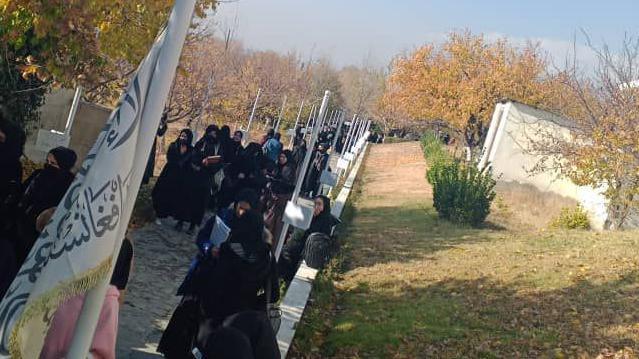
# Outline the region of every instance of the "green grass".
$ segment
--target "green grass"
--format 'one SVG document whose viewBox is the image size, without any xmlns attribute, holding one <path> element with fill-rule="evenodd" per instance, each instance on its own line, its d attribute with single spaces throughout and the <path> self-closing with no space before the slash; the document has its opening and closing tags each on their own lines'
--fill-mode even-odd
<svg viewBox="0 0 639 359">
<path fill-rule="evenodd" d="M 497 213 L 490 217 L 488 225 L 480 229 L 458 226 L 439 219 L 425 194 L 399 200 L 388 194 L 372 193 L 372 197 L 357 195 L 349 210 L 342 235 L 342 255 L 315 283 L 312 302 L 305 313 L 289 358 L 359 357 L 364 358 L 432 358 L 595 357 L 602 351 L 614 352 L 627 348 L 627 353 L 639 351 L 639 231 L 607 232 L 548 230 L 503 226 Z M 356 187 L 359 194 L 367 186 L 379 185 L 364 177 L 365 183 Z"/>
</svg>

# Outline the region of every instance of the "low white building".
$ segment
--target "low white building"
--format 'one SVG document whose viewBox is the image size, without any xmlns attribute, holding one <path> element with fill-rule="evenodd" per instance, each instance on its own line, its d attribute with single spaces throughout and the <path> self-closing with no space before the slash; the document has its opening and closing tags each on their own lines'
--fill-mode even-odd
<svg viewBox="0 0 639 359">
<path fill-rule="evenodd" d="M 588 212 L 592 228 L 597 229 L 605 229 L 607 220 L 607 202 L 602 193 L 604 189 L 576 185 L 568 178 L 553 170 L 548 170 L 541 173 L 531 173 L 532 169 L 540 161 L 540 157 L 532 152 L 532 143 L 544 133 L 550 131 L 570 137 L 571 121 L 554 114 L 520 103 L 512 101 L 505 101 L 497 104 L 492 119 L 483 148 L 479 165 L 481 169 L 486 165 L 492 166 L 493 174 L 500 181 L 531 185 L 543 193 L 553 193 L 576 200 Z"/>
</svg>

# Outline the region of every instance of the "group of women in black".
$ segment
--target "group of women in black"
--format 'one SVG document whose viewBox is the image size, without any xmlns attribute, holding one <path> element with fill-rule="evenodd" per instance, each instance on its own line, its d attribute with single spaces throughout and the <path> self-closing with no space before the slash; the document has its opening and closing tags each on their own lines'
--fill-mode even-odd
<svg viewBox="0 0 639 359">
<path fill-rule="evenodd" d="M 196 228 L 202 221 L 211 199 L 215 181 L 221 175 L 225 165 L 225 159 L 229 163 L 233 161 L 239 146 L 236 142 L 231 140 L 229 135 L 223 135 L 229 128 L 221 129 L 214 125 L 210 125 L 206 130 L 204 135 L 193 145 L 193 132 L 187 128 L 181 131 L 178 138 L 169 146 L 166 157 L 167 162 L 156 183 L 152 193 L 154 208 L 159 221 L 169 216 L 178 220 L 176 229 L 181 230 L 185 222 L 189 224 L 188 232 L 192 234 Z"/>
<path fill-rule="evenodd" d="M 278 265 L 274 255 L 274 249 L 281 230 L 281 217 L 287 202 L 291 197 L 306 151 L 304 139 L 296 136 L 293 150 L 281 150 L 275 163 L 264 154 L 264 144 L 273 139 L 279 140 L 271 130 L 258 142 L 251 142 L 244 148 L 241 143 L 242 133 L 237 131 L 232 139 L 216 126 L 210 126 L 203 137 L 191 148 L 191 132 L 185 129 L 169 148 L 167 163 L 158 180 L 154 192 L 154 200 L 159 216 L 177 216 L 176 219 L 198 225 L 204 210 L 210 206 L 204 201 L 213 201 L 216 207 L 215 214 L 206 221 L 196 236 L 198 253 L 177 293 L 182 299 L 172 316 L 157 349 L 168 358 L 188 358 L 194 350 L 205 358 L 279 358 L 279 351 L 268 311 L 280 296 L 280 270 L 289 281 L 300 262 L 305 239 L 314 232 L 330 234 L 334 222 L 330 213 L 330 200 L 324 196 L 316 196 L 316 208 L 311 226 L 307 231 L 297 231 L 283 248 L 287 259 Z M 230 231 L 225 241 L 218 242 L 218 225 Z M 326 153 L 320 148 L 317 152 L 322 156 Z M 270 150 L 279 147 L 271 143 Z"/>
<path fill-rule="evenodd" d="M 19 126 L 4 118 L 0 118 L 0 298 L 2 298 L 15 276 L 19 268 L 26 259 L 40 232 L 46 223 L 44 213 L 51 213 L 58 204 L 75 178 L 72 168 L 76 165 L 77 156 L 74 151 L 65 147 L 57 147 L 49 151 L 46 157 L 46 162 L 43 168 L 34 170 L 23 182 L 23 170 L 21 160 L 23 153 L 26 137 L 24 132 Z"/>
</svg>

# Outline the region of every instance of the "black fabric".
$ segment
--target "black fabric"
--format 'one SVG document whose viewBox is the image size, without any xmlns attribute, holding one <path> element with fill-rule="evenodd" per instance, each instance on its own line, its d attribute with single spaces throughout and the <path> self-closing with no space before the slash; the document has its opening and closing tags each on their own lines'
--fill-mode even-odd
<svg viewBox="0 0 639 359">
<path fill-rule="evenodd" d="M 304 249 L 304 260 L 308 267 L 319 270 L 323 269 L 330 259 L 331 253 L 331 237 L 323 233 L 318 233 L 316 232 L 309 235 L 306 241 Z"/>
<path fill-rule="evenodd" d="M 74 173 L 46 165 L 44 169 L 34 171 L 32 175 L 23 183 L 24 192 L 17 206 L 17 209 L 14 214 L 13 225 L 10 234 L 14 240 L 13 245 L 15 246 L 18 264 L 23 262 L 38 236 L 35 226 L 38 215 L 43 211 L 49 208 L 58 206 L 59 203 L 74 179 Z"/>
<path fill-rule="evenodd" d="M 18 271 L 19 267 L 16 257 L 14 246 L 7 240 L 3 238 L 0 238 L 0 301 L 1 301 L 16 275 Z"/>
<path fill-rule="evenodd" d="M 190 169 L 190 162 L 193 151 L 191 144 L 193 135 L 190 130 L 185 129 L 180 132 L 185 133 L 188 137 L 186 141 L 177 140 L 170 145 L 167 154 L 167 161 L 158 179 L 152 192 L 153 205 L 157 216 L 163 218 L 168 216 L 179 217 L 179 214 L 189 210 L 185 208 L 188 204 L 184 203 L 183 192 L 183 188 L 187 185 L 188 173 Z M 180 148 L 186 145 L 186 152 L 182 154 Z"/>
<path fill-rule="evenodd" d="M 315 233 L 319 233 L 330 236 L 333 226 L 338 222 L 331 214 L 330 199 L 323 195 L 315 197 L 322 199 L 324 206 L 323 212 L 313 217 L 310 227 L 306 231 L 296 230 L 290 240 L 284 244 L 281 256 L 278 262 L 278 270 L 280 275 L 286 282 L 290 282 L 293 278 L 302 259 L 302 255 L 307 243 L 308 237 Z"/>
<path fill-rule="evenodd" d="M 331 235 L 332 228 L 335 224 L 335 220 L 331 214 L 331 210 L 330 199 L 324 195 L 320 195 L 315 198 L 319 198 L 323 201 L 324 207 L 322 212 L 313 218 L 311 224 L 309 228 L 306 232 L 306 236 L 307 236 L 313 233 L 323 233 L 327 235 Z"/>
<path fill-rule="evenodd" d="M 213 176 L 222 169 L 223 163 L 205 166 L 202 162 L 206 157 L 213 156 L 220 156 L 224 157 L 222 144 L 218 141 L 219 131 L 215 125 L 210 125 L 207 129 L 206 134 L 196 143 L 191 159 L 184 190 L 185 200 L 185 206 L 184 211 L 178 215 L 178 219 L 191 222 L 193 224 L 200 225 L 204 216 L 205 211 L 211 199 L 211 195 L 213 186 Z"/>
<path fill-rule="evenodd" d="M 110 284 L 116 286 L 120 290 L 124 290 L 128 284 L 132 261 L 133 259 L 134 251 L 132 242 L 127 238 L 125 238 L 122 243 L 121 247 L 111 279 Z"/>
<path fill-rule="evenodd" d="M 161 119 L 152 147 L 147 163 L 143 177 L 142 184 L 148 184 L 151 177 L 153 177 L 154 170 L 156 157 L 157 145 L 157 137 L 163 137 L 166 132 L 168 128 L 166 121 L 166 115 Z"/>
<path fill-rule="evenodd" d="M 259 199 L 258 195 L 253 189 L 249 188 L 245 188 L 241 190 L 240 190 L 235 197 L 235 202 L 237 203 L 242 202 L 246 202 L 250 204 L 251 208 L 253 208 L 257 207 Z"/>
<path fill-rule="evenodd" d="M 262 241 L 263 225 L 260 214 L 250 210 L 239 218 L 235 218 L 230 222 L 231 232 L 228 240 L 222 244 L 217 258 L 209 256 L 201 259 L 193 273 L 193 293 L 185 296 L 175 311 L 162 337 L 158 350 L 168 358 L 187 358 L 190 352 L 192 342 L 197 335 L 198 325 L 202 324 L 211 328 L 219 327 L 226 318 L 234 314 L 249 310 L 256 310 L 266 312 L 266 297 L 258 295 L 260 291 L 265 291 L 268 280 L 274 288 L 278 288 L 278 278 L 275 263 L 272 259 L 270 246 Z M 279 291 L 275 290 L 271 294 L 271 302 L 276 302 L 279 298 Z"/>
<path fill-rule="evenodd" d="M 307 152 L 306 142 L 304 139 L 300 139 L 294 146 L 292 153 L 293 161 L 296 166 L 296 179 L 299 175 L 299 173 L 302 169 L 303 162 Z"/>
<path fill-rule="evenodd" d="M 281 153 L 286 156 L 287 160 L 286 164 L 283 165 L 278 163 L 273 177 L 271 180 L 271 190 L 276 194 L 285 194 L 292 193 L 295 187 L 296 175 L 296 165 L 293 158 L 291 151 L 286 150 Z"/>
<path fill-rule="evenodd" d="M 66 171 L 70 171 L 73 167 L 77 161 L 77 157 L 76 153 L 72 150 L 68 148 L 60 146 L 53 149 L 49 152 L 56 160 L 61 170 Z"/>
<path fill-rule="evenodd" d="M 199 303 L 198 299 L 192 296 L 184 296 L 175 310 L 162 336 L 158 345 L 157 351 L 163 354 L 166 359 L 183 359 L 192 357 L 191 350 L 198 331 L 199 315 Z"/>
<path fill-rule="evenodd" d="M 245 179 L 239 177 L 245 177 L 245 173 L 240 176 L 243 168 L 243 164 L 242 162 L 246 160 L 242 155 L 244 150 L 240 142 L 237 142 L 230 140 L 224 150 L 225 156 L 225 161 L 228 165 L 223 169 L 225 176 L 222 183 L 222 187 L 217 195 L 218 199 L 218 208 L 223 208 L 227 207 L 232 203 L 237 192 L 246 187 Z"/>
<path fill-rule="evenodd" d="M 228 240 L 221 245 L 219 255 L 215 265 L 204 269 L 194 278 L 196 293 L 201 300 L 201 314 L 203 318 L 214 320 L 219 323 L 228 316 L 245 310 L 260 309 L 265 310 L 265 298 L 258 298 L 258 292 L 264 289 L 267 280 L 272 280 L 273 269 L 270 246 L 262 241 L 263 227 L 261 216 L 253 211 L 249 211 L 239 218 L 235 218 L 231 224 L 231 233 Z"/>
<path fill-rule="evenodd" d="M 266 179 L 261 172 L 261 164 L 264 160 L 264 156 L 262 151 L 262 147 L 257 143 L 253 142 L 248 144 L 246 148 L 241 152 L 240 157 L 236 162 L 235 165 L 237 176 L 237 188 L 251 188 L 257 192 L 260 193 L 263 188 L 266 184 Z M 239 178 L 240 174 L 242 178 Z"/>
<path fill-rule="evenodd" d="M 216 328 L 208 321 L 199 326 L 198 343 L 198 348 L 205 359 L 251 359 L 256 358 L 253 354 L 250 339 L 241 331 L 231 327 L 224 327 Z"/>
<path fill-rule="evenodd" d="M 252 348 L 254 357 L 261 359 L 276 359 L 281 358 L 275 333 L 274 333 L 268 317 L 264 312 L 254 311 L 245 311 L 233 315 L 225 319 L 222 325 L 225 328 L 233 328 L 238 330 L 248 337 Z"/>
<path fill-rule="evenodd" d="M 321 173 L 326 167 L 328 163 L 329 157 L 324 150 L 317 150 L 314 155 L 313 161 L 308 173 L 306 177 L 305 186 L 305 191 L 308 192 L 317 193 L 319 189 Z"/>
<path fill-rule="evenodd" d="M 32 220 L 34 224 L 37 217 L 43 210 L 57 206 L 60 201 L 73 181 L 75 177 L 73 173 L 45 165 L 44 169 L 34 171 L 30 177 L 23 183 L 24 193 L 18 205 L 20 210 Z"/>
<path fill-rule="evenodd" d="M 0 215 L 3 215 L 8 209 L 5 203 L 10 196 L 15 197 L 20 190 L 20 186 L 22 174 L 22 166 L 20 160 L 23 153 L 23 149 L 26 137 L 23 130 L 17 125 L 4 119 L 0 119 L 0 130 L 6 135 L 6 139 L 0 146 Z"/>
</svg>

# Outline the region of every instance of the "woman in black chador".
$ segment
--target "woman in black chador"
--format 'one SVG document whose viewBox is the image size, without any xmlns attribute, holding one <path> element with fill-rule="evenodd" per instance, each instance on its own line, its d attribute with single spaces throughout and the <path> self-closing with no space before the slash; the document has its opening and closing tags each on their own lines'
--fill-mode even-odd
<svg viewBox="0 0 639 359">
<path fill-rule="evenodd" d="M 192 145 L 193 135 L 191 129 L 183 129 L 176 140 L 169 146 L 166 157 L 167 161 L 156 183 L 152 193 L 153 204 L 158 220 L 171 216 L 177 218 L 178 209 L 180 205 L 181 194 L 186 182 L 187 176 L 187 172 L 190 168 L 190 162 L 193 149 Z"/>
<path fill-rule="evenodd" d="M 328 164 L 329 156 L 327 153 L 327 145 L 323 144 L 319 144 L 317 150 L 315 151 L 313 161 L 306 177 L 305 188 L 305 192 L 310 193 L 312 192 L 313 195 L 317 195 L 319 191 L 321 174 Z"/>
<path fill-rule="evenodd" d="M 214 183 L 214 175 L 223 168 L 223 147 L 220 137 L 219 128 L 215 125 L 210 125 L 207 128 L 203 137 L 195 144 L 189 165 L 189 169 L 187 179 L 183 191 L 186 197 L 182 204 L 178 214 L 178 222 L 176 226 L 176 230 L 181 230 L 184 222 L 190 222 L 190 226 L 186 234 L 194 234 L 196 227 L 200 225 L 203 219 L 205 211 L 209 204 Z"/>
<path fill-rule="evenodd" d="M 310 227 L 306 231 L 300 230 L 296 230 L 290 240 L 284 246 L 278 264 L 280 276 L 287 282 L 291 282 L 296 272 L 302 258 L 302 254 L 309 236 L 320 233 L 325 235 L 330 236 L 334 225 L 336 225 L 338 221 L 332 216 L 331 212 L 330 199 L 322 194 L 313 198 L 315 203 L 313 217 Z"/>
<path fill-rule="evenodd" d="M 72 150 L 65 147 L 58 147 L 51 150 L 48 154 L 44 168 L 33 172 L 31 176 L 22 184 L 24 191 L 17 207 L 16 236 L 17 241 L 15 245 L 18 263 L 23 262 L 38 236 L 36 229 L 36 219 L 41 212 L 52 207 L 56 208 L 76 176 L 71 171 L 77 160 L 77 154 Z"/>
<path fill-rule="evenodd" d="M 192 282 L 182 301 L 174 313 L 158 346 L 158 351 L 164 354 L 166 358 L 187 358 L 194 344 L 198 329 L 203 327 L 214 328 L 218 327 L 230 316 L 245 311 L 256 310 L 266 314 L 267 304 L 276 302 L 279 297 L 278 279 L 274 259 L 271 254 L 271 246 L 263 240 L 263 223 L 260 213 L 253 210 L 241 211 L 234 216 L 229 224 L 231 231 L 228 240 L 222 243 L 219 249 L 215 247 L 208 247 L 200 253 L 201 258 L 193 273 Z"/>
<path fill-rule="evenodd" d="M 295 187 L 296 177 L 296 165 L 294 161 L 290 150 L 284 150 L 279 156 L 277 165 L 275 170 L 269 178 L 269 187 L 270 191 L 266 197 L 267 199 L 266 210 L 264 216 L 265 224 L 274 237 L 275 242 L 279 239 L 283 224 L 282 219 L 287 203 L 291 198 Z M 273 247 L 277 247 L 276 242 Z"/>
</svg>

